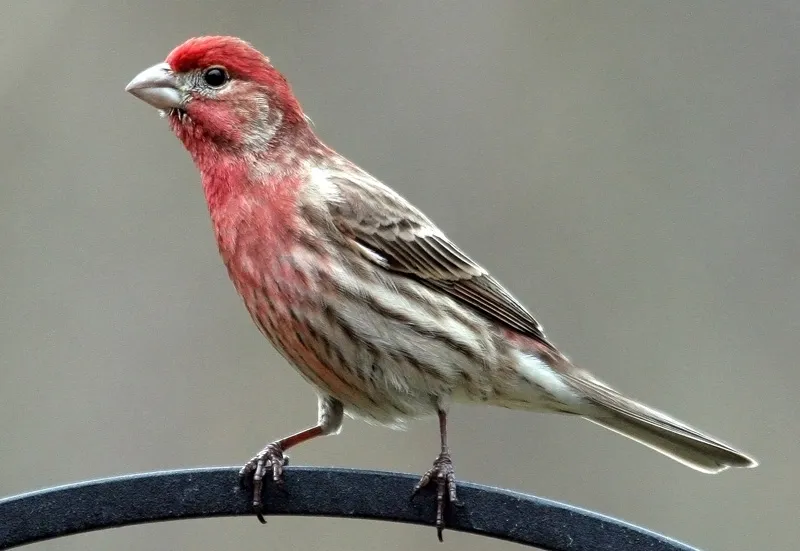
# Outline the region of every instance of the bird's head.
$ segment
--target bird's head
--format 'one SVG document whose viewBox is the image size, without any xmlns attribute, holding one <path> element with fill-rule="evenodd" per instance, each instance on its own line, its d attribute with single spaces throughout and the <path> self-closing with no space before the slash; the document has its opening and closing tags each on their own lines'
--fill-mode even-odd
<svg viewBox="0 0 800 551">
<path fill-rule="evenodd" d="M 271 64 L 268 58 L 240 38 L 220 36 L 207 36 L 189 39 L 171 52 L 164 61 L 139 73 L 126 87 L 126 91 L 160 110 L 169 120 L 170 126 L 193 155 L 208 153 L 209 148 L 217 153 L 231 152 L 240 153 L 266 151 L 275 140 L 284 139 L 294 131 L 307 125 L 307 121 L 286 79 Z"/>
</svg>

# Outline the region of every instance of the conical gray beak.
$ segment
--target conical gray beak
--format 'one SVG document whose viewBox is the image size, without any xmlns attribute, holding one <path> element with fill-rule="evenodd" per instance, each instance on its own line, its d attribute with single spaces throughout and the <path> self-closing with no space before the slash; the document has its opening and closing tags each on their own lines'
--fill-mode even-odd
<svg viewBox="0 0 800 551">
<path fill-rule="evenodd" d="M 160 63 L 141 72 L 126 86 L 125 90 L 154 107 L 163 110 L 183 107 L 183 98 L 178 86 L 178 82 L 170 66 L 166 63 Z"/>
</svg>

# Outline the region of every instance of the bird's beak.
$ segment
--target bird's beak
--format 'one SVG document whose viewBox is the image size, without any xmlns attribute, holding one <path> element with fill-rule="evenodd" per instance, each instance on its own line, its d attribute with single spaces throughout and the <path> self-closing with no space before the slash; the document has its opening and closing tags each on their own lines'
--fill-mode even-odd
<svg viewBox="0 0 800 551">
<path fill-rule="evenodd" d="M 126 86 L 125 90 L 156 108 L 164 110 L 182 107 L 184 102 L 177 78 L 168 63 L 160 63 L 141 72 Z"/>
</svg>

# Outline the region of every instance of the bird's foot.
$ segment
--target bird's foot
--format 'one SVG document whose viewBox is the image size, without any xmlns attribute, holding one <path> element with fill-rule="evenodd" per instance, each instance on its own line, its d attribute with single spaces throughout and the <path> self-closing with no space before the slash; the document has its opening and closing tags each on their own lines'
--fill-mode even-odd
<svg viewBox="0 0 800 551">
<path fill-rule="evenodd" d="M 246 487 L 251 487 L 253 496 L 252 505 L 257 517 L 261 523 L 266 524 L 263 514 L 263 502 L 262 498 L 263 480 L 266 473 L 271 470 L 273 482 L 280 488 L 284 488 L 284 466 L 288 465 L 288 457 L 284 456 L 283 450 L 279 443 L 275 442 L 268 445 L 252 458 L 242 467 L 239 473 L 240 482 Z"/>
<path fill-rule="evenodd" d="M 437 507 L 435 523 L 439 541 L 443 541 L 444 519 L 444 511 L 445 507 L 448 502 L 455 506 L 461 505 L 457 498 L 456 485 L 453 462 L 448 452 L 442 452 L 434 462 L 432 468 L 425 473 L 415 487 L 412 493 L 412 498 L 417 495 L 420 490 L 432 483 L 436 483 L 436 499 Z"/>
</svg>

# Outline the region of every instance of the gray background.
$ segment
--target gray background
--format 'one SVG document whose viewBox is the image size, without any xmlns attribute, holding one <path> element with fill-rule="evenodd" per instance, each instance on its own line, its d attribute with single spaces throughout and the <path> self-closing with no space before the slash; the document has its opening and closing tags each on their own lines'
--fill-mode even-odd
<svg viewBox="0 0 800 551">
<path fill-rule="evenodd" d="M 624 390 L 751 452 L 763 462 L 759 469 L 704 476 L 595 426 L 574 419 L 459 406 L 452 413 L 451 438 L 459 478 L 512 488 L 606 512 L 712 550 L 795 549 L 798 536 L 798 367 L 800 154 L 800 5 L 793 1 L 733 2 L 233 2 L 4 2 L 0 23 L 1 80 L 0 185 L 0 496 L 95 477 L 156 469 L 240 464 L 271 439 L 307 425 L 316 418 L 313 392 L 271 349 L 251 324 L 217 256 L 197 175 L 188 156 L 155 111 L 122 91 L 129 79 L 193 34 L 238 34 L 261 48 L 288 77 L 323 139 L 414 201 L 533 310 L 553 340 L 575 360 Z M 38 549 L 364 549 L 510 549 L 514 546 L 451 532 L 440 546 L 431 528 L 336 520 L 278 518 L 264 528 L 253 519 L 218 519 L 133 527 L 40 544 Z M 438 450 L 433 419 L 398 433 L 349 420 L 342 434 L 303 446 L 292 453 L 295 464 L 340 465 L 422 472 Z"/>
</svg>

